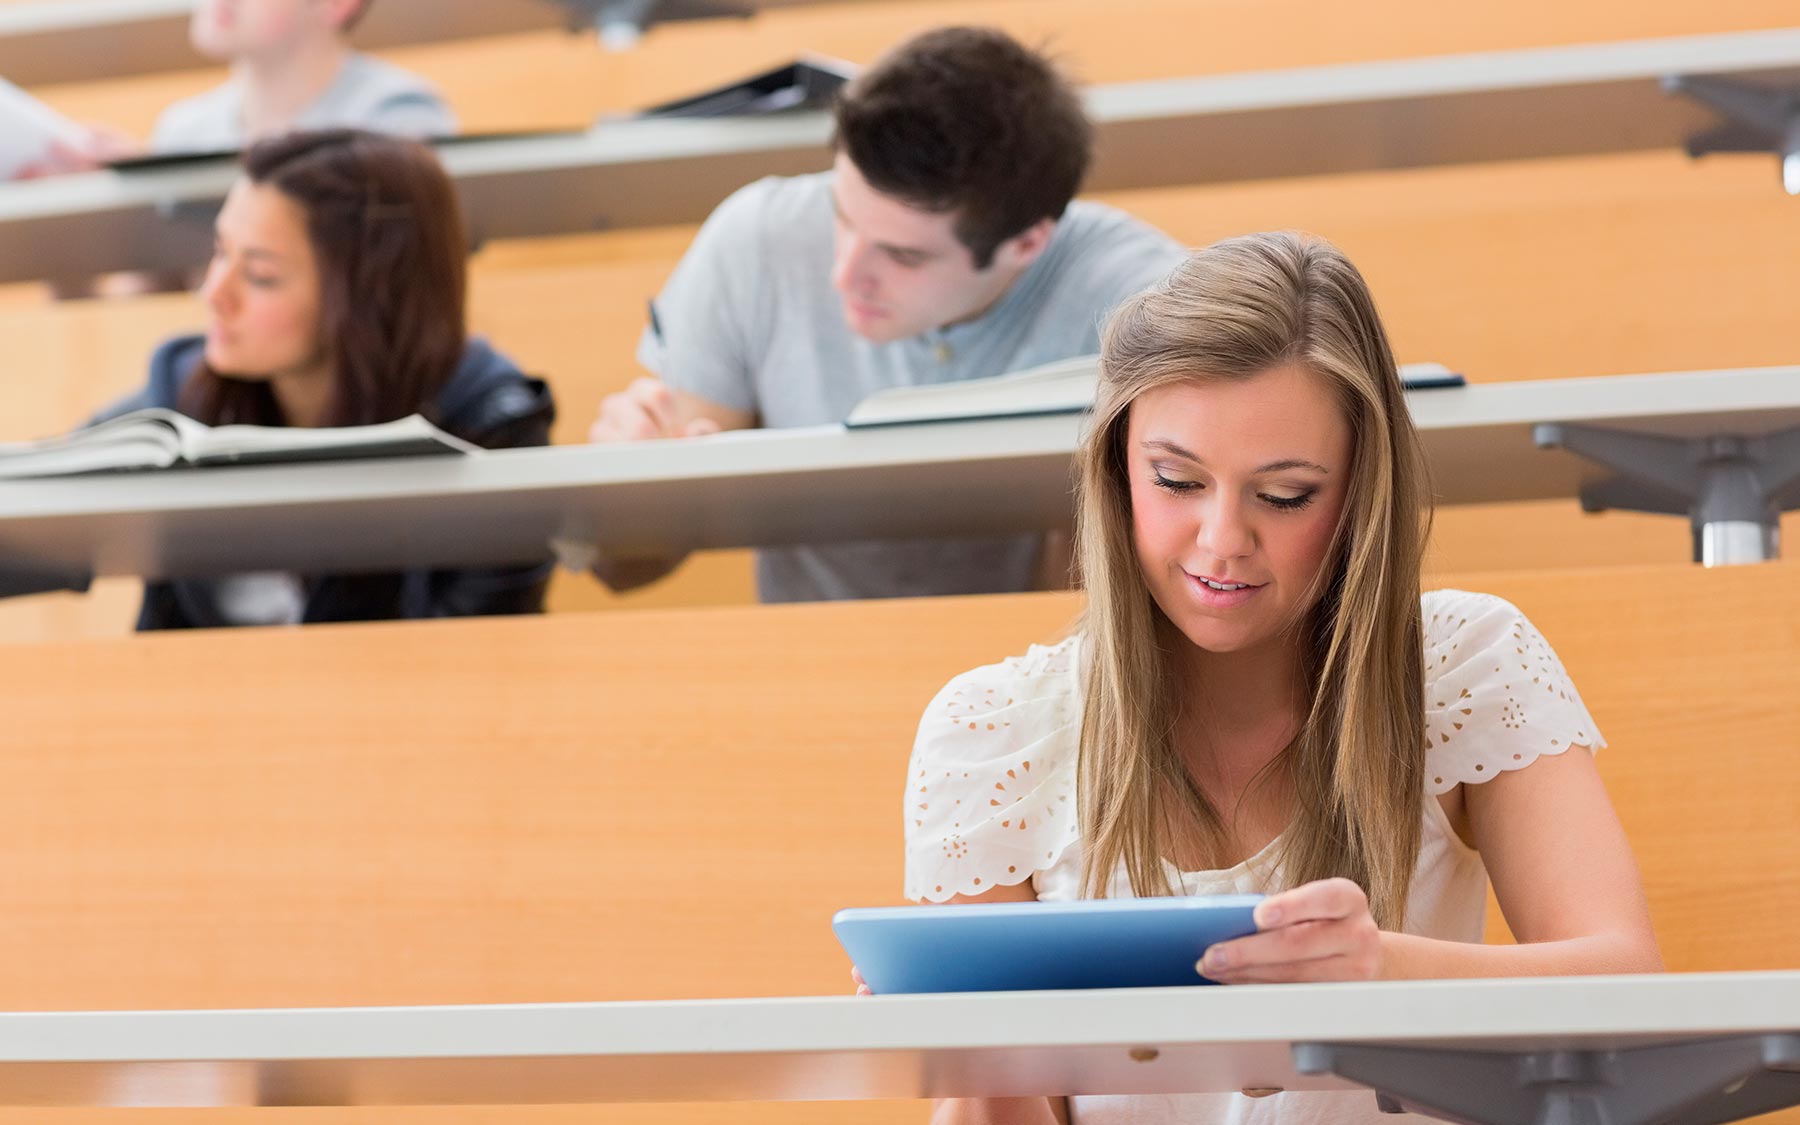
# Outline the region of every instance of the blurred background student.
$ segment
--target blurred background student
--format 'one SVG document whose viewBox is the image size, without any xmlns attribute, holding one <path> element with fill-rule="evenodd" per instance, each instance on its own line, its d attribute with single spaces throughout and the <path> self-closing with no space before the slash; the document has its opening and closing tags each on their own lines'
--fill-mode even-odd
<svg viewBox="0 0 1800 1125">
<path fill-rule="evenodd" d="M 175 408 L 204 423 L 310 427 L 370 425 L 420 413 L 445 430 L 485 448 L 547 445 L 555 406 L 544 382 L 526 377 L 504 356 L 465 334 L 466 237 L 453 186 L 428 147 L 359 130 L 290 133 L 252 146 L 216 224 L 216 247 L 200 293 L 209 314 L 205 334 L 173 338 L 154 351 L 146 387 L 103 412 L 96 420 L 151 406 Z M 257 574 L 148 584 L 137 626 L 141 629 L 457 616 L 540 611 L 551 567 L 547 558 L 496 569 L 449 569 L 361 575 Z"/>
<path fill-rule="evenodd" d="M 291 130 L 349 126 L 416 138 L 443 137 L 457 132 L 457 121 L 435 88 L 409 72 L 351 49 L 348 34 L 375 0 L 200 0 L 194 11 L 190 33 L 193 46 L 205 57 L 229 63 L 232 75 L 223 85 L 170 106 L 158 120 L 150 144 L 155 152 L 237 150 L 253 140 Z"/>
<path fill-rule="evenodd" d="M 351 127 L 421 139 L 454 135 L 459 123 L 437 90 L 423 78 L 352 49 L 348 36 L 376 0 L 197 0 L 190 23 L 190 41 L 201 56 L 230 65 L 230 77 L 219 86 L 171 105 L 156 121 L 147 150 L 156 154 L 235 152 L 260 139 L 295 130 Z M 109 160 L 144 154 L 143 146 L 125 134 L 104 125 L 83 125 L 78 138 L 59 138 L 45 158 L 23 171 L 25 177 L 90 170 Z"/>
</svg>

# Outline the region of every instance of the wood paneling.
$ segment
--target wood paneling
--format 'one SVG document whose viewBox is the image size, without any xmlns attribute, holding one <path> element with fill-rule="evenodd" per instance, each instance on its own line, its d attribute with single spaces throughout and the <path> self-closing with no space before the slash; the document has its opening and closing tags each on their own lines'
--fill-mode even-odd
<svg viewBox="0 0 1800 1125">
<path fill-rule="evenodd" d="M 1059 635 L 1080 605 L 1070 594 L 698 610 L 204 633 L 0 649 L 0 678 L 10 685 L 9 737 L 0 747 L 0 863 L 11 922 L 0 930 L 0 957 L 24 970 L 0 980 L 0 1008 L 431 1003 L 835 993 L 847 969 L 826 924 L 836 907 L 898 900 L 900 776 L 920 709 L 948 676 Z M 1601 769 L 1638 854 L 1667 961 L 1677 971 L 1800 967 L 1800 771 L 1793 669 L 1800 664 L 1800 583 L 1791 564 L 1707 572 L 1683 567 L 1458 576 L 1454 584 L 1511 597 L 1557 647 L 1609 740 Z M 878 1105 L 746 1116 L 735 1108 L 540 1110 L 555 1121 L 917 1120 L 917 1107 Z M 429 1120 L 540 1120 L 491 1110 Z M 319 1121 L 374 1120 L 319 1111 Z"/>
<path fill-rule="evenodd" d="M 1783 363 L 1797 358 L 1783 305 L 1794 215 L 1760 161 L 1743 160 L 1693 165 L 1673 156 L 1649 155 L 1578 161 L 1549 161 L 1122 194 L 1111 199 L 1197 245 L 1229 233 L 1287 225 L 1319 231 L 1345 245 L 1368 273 L 1403 358 L 1447 361 L 1483 381 Z M 692 232 L 677 228 L 492 246 L 476 258 L 471 322 L 528 368 L 552 377 L 562 406 L 557 441 L 581 441 L 603 395 L 636 377 L 634 353 L 645 297 L 656 290 Z M 134 385 L 156 340 L 200 322 L 193 298 L 177 295 L 122 301 L 0 306 L 0 322 L 17 370 L 42 373 L 0 384 L 0 437 L 36 436 L 59 429 Z M 1624 514 L 1585 517 L 1572 501 L 1442 509 L 1438 517 L 1432 564 L 1437 571 L 1647 563 L 1688 558 L 1688 530 L 1681 520 Z M 746 552 L 699 556 L 674 578 L 624 598 L 614 597 L 586 576 L 560 576 L 551 600 L 558 610 L 736 602 L 753 597 Z M 113 602 L 92 607 L 60 596 L 0 605 L 0 638 L 22 640 L 123 631 L 131 618 Z M 1788 518 L 1788 539 L 1800 534 L 1800 521 Z"/>
</svg>

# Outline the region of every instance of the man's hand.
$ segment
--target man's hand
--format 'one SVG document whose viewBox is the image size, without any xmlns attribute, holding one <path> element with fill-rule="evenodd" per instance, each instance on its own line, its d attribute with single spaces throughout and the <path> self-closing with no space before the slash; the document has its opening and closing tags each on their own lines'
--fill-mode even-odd
<svg viewBox="0 0 1800 1125">
<path fill-rule="evenodd" d="M 696 437 L 720 432 L 721 425 L 710 417 L 684 418 L 673 392 L 659 380 L 642 376 L 632 382 L 625 390 L 606 396 L 602 403 L 600 414 L 590 431 L 589 440 L 596 443 L 640 441 L 679 437 Z"/>
</svg>

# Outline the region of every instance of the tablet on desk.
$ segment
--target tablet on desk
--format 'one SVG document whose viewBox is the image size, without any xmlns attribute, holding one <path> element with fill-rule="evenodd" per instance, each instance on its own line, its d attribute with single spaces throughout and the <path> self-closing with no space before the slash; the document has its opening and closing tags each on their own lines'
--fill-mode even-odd
<svg viewBox="0 0 1800 1125">
<path fill-rule="evenodd" d="M 1043 990 L 1194 985 L 1210 983 L 1194 967 L 1209 945 L 1256 932 L 1253 913 L 1260 894 L 850 909 L 840 910 L 833 919 L 834 932 L 875 994 L 980 991 Z"/>
</svg>

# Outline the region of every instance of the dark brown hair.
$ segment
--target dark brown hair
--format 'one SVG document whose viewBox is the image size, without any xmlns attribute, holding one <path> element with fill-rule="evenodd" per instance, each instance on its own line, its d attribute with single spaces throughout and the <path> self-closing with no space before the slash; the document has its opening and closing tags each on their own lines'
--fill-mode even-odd
<svg viewBox="0 0 1800 1125">
<path fill-rule="evenodd" d="M 247 151 L 242 162 L 250 183 L 273 187 L 302 207 L 320 279 L 319 345 L 329 357 L 335 387 L 326 425 L 361 425 L 393 420 L 417 412 L 434 418 L 435 396 L 453 373 L 465 349 L 466 234 L 455 190 L 431 149 L 416 142 L 352 129 L 293 133 L 259 142 Z M 217 373 L 202 360 L 182 390 L 182 411 L 205 423 L 286 424 L 270 384 Z"/>
<path fill-rule="evenodd" d="M 1079 188 L 1090 158 L 1093 134 L 1076 91 L 1048 59 L 992 28 L 953 27 L 930 31 L 901 44 L 848 84 L 835 107 L 835 143 L 875 190 L 923 210 L 956 214 L 955 232 L 980 269 L 988 268 L 999 245 L 1043 219 L 1060 217 Z"/>
</svg>

